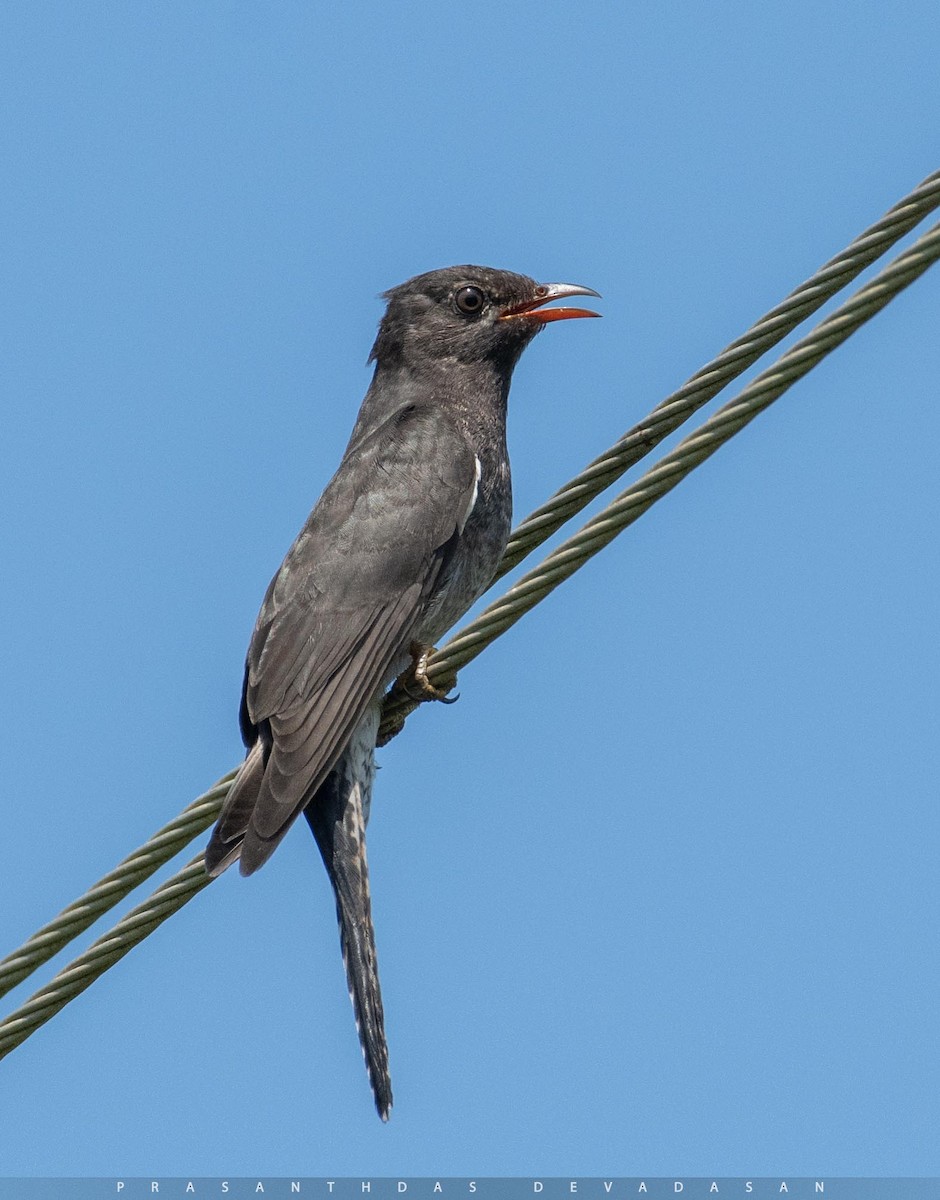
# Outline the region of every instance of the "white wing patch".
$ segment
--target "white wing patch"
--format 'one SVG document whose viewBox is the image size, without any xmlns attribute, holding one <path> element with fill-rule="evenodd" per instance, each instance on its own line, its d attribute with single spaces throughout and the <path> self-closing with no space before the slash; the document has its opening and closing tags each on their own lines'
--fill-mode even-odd
<svg viewBox="0 0 940 1200">
<path fill-rule="evenodd" d="M 475 478 L 473 488 L 466 511 L 458 522 L 457 528 L 459 533 L 462 534 L 465 526 L 475 506 L 477 500 L 482 469 L 479 457 L 475 455 Z"/>
</svg>

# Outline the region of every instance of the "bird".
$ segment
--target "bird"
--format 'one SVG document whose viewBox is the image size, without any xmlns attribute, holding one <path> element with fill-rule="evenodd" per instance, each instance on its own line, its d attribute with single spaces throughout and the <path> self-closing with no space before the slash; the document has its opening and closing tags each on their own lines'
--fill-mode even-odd
<svg viewBox="0 0 940 1200">
<path fill-rule="evenodd" d="M 551 321 L 600 315 L 585 309 L 544 306 L 555 300 L 600 294 L 580 285 L 538 283 L 527 275 L 464 264 L 420 274 L 382 294 L 387 304 L 369 360 L 375 369 L 339 467 L 323 492 L 267 589 L 247 650 L 239 717 L 246 757 L 233 781 L 205 851 L 205 869 L 214 878 L 238 860 L 241 875 L 251 875 L 265 863 L 302 812 L 311 829 L 334 891 L 345 974 L 377 1114 L 387 1122 L 393 1101 L 373 924 L 365 838 L 376 768 L 375 755 L 383 696 L 396 678 L 418 700 L 453 700 L 426 677 L 427 657 L 436 642 L 492 583 L 511 530 L 511 474 L 506 442 L 507 401 L 513 369 L 530 340 Z"/>
</svg>

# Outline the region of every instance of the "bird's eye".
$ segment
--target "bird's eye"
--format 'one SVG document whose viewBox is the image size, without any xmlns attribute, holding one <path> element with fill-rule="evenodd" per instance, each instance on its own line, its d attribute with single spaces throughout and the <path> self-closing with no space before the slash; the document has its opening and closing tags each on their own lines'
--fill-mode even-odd
<svg viewBox="0 0 940 1200">
<path fill-rule="evenodd" d="M 486 298 L 482 290 L 474 286 L 466 286 L 459 289 L 454 296 L 454 303 L 458 311 L 463 315 L 474 316 L 480 313 L 484 307 Z"/>
</svg>

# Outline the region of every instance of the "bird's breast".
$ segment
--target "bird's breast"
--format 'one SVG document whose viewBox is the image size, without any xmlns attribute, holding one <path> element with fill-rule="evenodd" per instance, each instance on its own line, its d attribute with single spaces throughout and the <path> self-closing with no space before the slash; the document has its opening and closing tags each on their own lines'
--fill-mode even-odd
<svg viewBox="0 0 940 1200">
<path fill-rule="evenodd" d="M 457 545 L 441 585 L 432 598 L 416 637 L 424 643 L 435 643 L 473 604 L 491 583 L 500 562 L 509 537 L 512 511 L 511 482 L 508 459 L 480 454 L 480 469 L 475 499 L 459 533 Z"/>
</svg>

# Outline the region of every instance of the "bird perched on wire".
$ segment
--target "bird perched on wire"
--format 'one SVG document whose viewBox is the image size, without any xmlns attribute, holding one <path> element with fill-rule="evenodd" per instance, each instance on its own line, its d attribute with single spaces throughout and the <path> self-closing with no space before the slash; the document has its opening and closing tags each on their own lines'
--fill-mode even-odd
<svg viewBox="0 0 940 1200">
<path fill-rule="evenodd" d="M 476 601 L 494 577 L 510 533 L 511 485 L 506 440 L 506 406 L 512 372 L 527 343 L 550 321 L 598 315 L 580 308 L 544 308 L 552 300 L 599 293 L 573 284 L 540 284 L 523 275 L 477 266 L 458 266 L 422 274 L 385 293 L 388 305 L 370 356 L 376 369 L 339 468 L 316 505 L 267 590 L 248 649 L 239 718 L 247 756 L 229 792 L 205 853 L 206 869 L 217 876 L 238 858 L 244 876 L 262 867 L 301 812 L 307 818 L 334 888 L 345 968 L 366 1067 L 379 1115 L 387 1121 L 392 1097 L 371 911 L 365 841 L 383 694 L 397 676 L 416 699 L 446 699 L 446 693 L 429 682 L 424 668 L 432 644 Z"/>
</svg>

